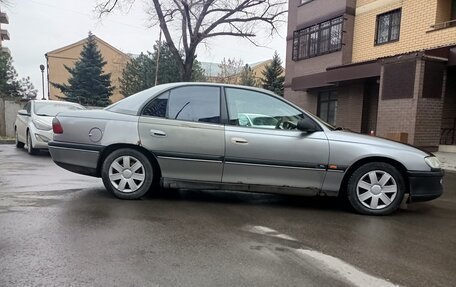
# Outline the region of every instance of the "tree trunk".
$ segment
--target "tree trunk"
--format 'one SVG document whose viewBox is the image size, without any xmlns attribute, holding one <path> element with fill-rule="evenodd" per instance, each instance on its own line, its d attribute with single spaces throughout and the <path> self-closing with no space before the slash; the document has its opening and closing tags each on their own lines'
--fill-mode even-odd
<svg viewBox="0 0 456 287">
<path fill-rule="evenodd" d="M 186 57 L 184 64 L 182 77 L 182 81 L 186 82 L 190 82 L 192 79 L 192 71 L 193 67 L 194 57 L 193 55 L 190 55 Z"/>
</svg>

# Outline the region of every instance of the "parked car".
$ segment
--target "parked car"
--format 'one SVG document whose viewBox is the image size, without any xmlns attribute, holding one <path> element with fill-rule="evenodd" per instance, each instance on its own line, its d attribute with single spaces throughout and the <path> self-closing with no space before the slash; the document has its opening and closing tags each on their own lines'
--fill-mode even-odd
<svg viewBox="0 0 456 287">
<path fill-rule="evenodd" d="M 345 196 L 358 213 L 378 215 L 390 214 L 397 209 L 405 195 L 411 202 L 429 200 L 439 197 L 443 193 L 442 182 L 443 173 L 438 160 L 430 154 L 413 147 L 388 140 L 337 129 L 280 97 L 266 90 L 232 85 L 201 83 L 175 83 L 156 86 L 126 98 L 100 111 L 71 111 L 59 113 L 53 120 L 54 137 L 48 146 L 53 159 L 61 167 L 77 173 L 101 177 L 106 188 L 120 199 L 138 199 L 159 183 L 164 187 L 181 188 L 217 189 L 306 195 Z M 268 127 L 241 126 L 239 117 L 246 114 L 260 114 L 276 119 L 276 124 Z"/>
<path fill-rule="evenodd" d="M 52 101 L 30 100 L 25 106 L 23 110 L 19 110 L 14 124 L 15 132 L 15 137 L 16 147 L 21 148 L 26 146 L 29 154 L 36 154 L 41 149 L 48 149 L 48 142 L 53 138 L 52 125 L 52 120 L 58 113 L 63 111 L 80 110 L 86 109 L 79 104 L 60 101 Z"/>
</svg>

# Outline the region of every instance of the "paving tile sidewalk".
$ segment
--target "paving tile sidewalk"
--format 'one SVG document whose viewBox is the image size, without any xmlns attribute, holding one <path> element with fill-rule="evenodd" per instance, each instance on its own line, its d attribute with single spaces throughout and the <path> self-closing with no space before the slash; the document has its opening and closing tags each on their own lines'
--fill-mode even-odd
<svg viewBox="0 0 456 287">
<path fill-rule="evenodd" d="M 444 152 L 436 152 L 433 154 L 437 156 L 437 157 L 441 162 L 442 163 L 442 167 L 446 170 L 452 171 L 456 171 L 456 153 Z"/>
</svg>

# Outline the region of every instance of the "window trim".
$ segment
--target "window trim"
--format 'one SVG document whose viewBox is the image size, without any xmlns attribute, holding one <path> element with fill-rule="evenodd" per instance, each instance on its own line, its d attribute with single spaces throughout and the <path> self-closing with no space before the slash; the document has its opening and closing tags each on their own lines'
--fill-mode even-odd
<svg viewBox="0 0 456 287">
<path fill-rule="evenodd" d="M 320 56 L 341 51 L 344 44 L 343 41 L 344 27 L 345 19 L 343 15 L 338 16 L 297 30 L 293 31 L 292 46 L 292 60 L 296 62 L 297 61 L 303 60 Z M 331 50 L 331 28 L 337 25 L 341 25 L 340 37 L 340 41 L 337 49 Z M 305 34 L 309 36 L 308 42 L 306 46 L 307 52 L 307 56 L 303 57 L 300 57 L 301 46 L 300 35 L 301 31 L 308 29 L 310 30 Z M 329 29 L 328 42 L 328 49 L 324 52 L 320 52 L 320 47 L 321 31 L 324 29 Z M 316 32 L 317 33 L 316 52 L 314 55 L 310 55 L 310 51 L 311 43 L 310 35 Z M 329 21 L 329 26 L 322 29 L 321 25 Z M 339 19 L 342 21 L 336 24 L 332 24 L 332 20 L 333 21 Z M 315 31 L 311 31 L 311 28 L 317 26 L 319 27 Z M 296 56 L 295 54 L 295 41 L 297 41 L 297 45 Z"/>
<path fill-rule="evenodd" d="M 401 28 L 402 20 L 402 8 L 403 7 L 388 11 L 384 13 L 378 14 L 376 17 L 376 24 L 375 33 L 374 46 L 379 46 L 400 41 Z M 392 16 L 390 19 L 388 31 L 388 41 L 380 43 L 378 43 L 379 23 L 379 18 L 386 15 L 392 15 L 397 12 L 399 13 L 399 25 L 398 38 L 393 40 L 391 40 L 392 22 Z"/>
</svg>

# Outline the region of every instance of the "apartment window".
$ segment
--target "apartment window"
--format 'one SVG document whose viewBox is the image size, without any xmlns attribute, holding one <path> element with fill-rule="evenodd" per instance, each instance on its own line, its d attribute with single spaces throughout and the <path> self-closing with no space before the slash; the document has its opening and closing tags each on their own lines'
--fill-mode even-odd
<svg viewBox="0 0 456 287">
<path fill-rule="evenodd" d="M 399 39 L 400 30 L 401 14 L 401 9 L 397 9 L 377 16 L 377 28 L 376 39 L 375 43 L 378 45 L 396 41 L 400 40 Z"/>
<path fill-rule="evenodd" d="M 337 51 L 341 49 L 342 45 L 342 30 L 343 18 L 339 17 L 334 19 L 317 24 L 294 32 L 293 39 L 293 60 L 295 61 L 317 56 Z"/>
<path fill-rule="evenodd" d="M 333 125 L 337 124 L 336 123 L 337 107 L 338 100 L 336 99 L 338 98 L 337 91 L 323 91 L 325 92 L 320 92 L 318 95 L 318 108 L 317 113 L 318 117 L 330 124 Z"/>
<path fill-rule="evenodd" d="M 456 0 L 452 0 L 451 7 L 451 16 L 450 16 L 451 18 L 449 19 L 454 20 L 456 20 Z"/>
</svg>

